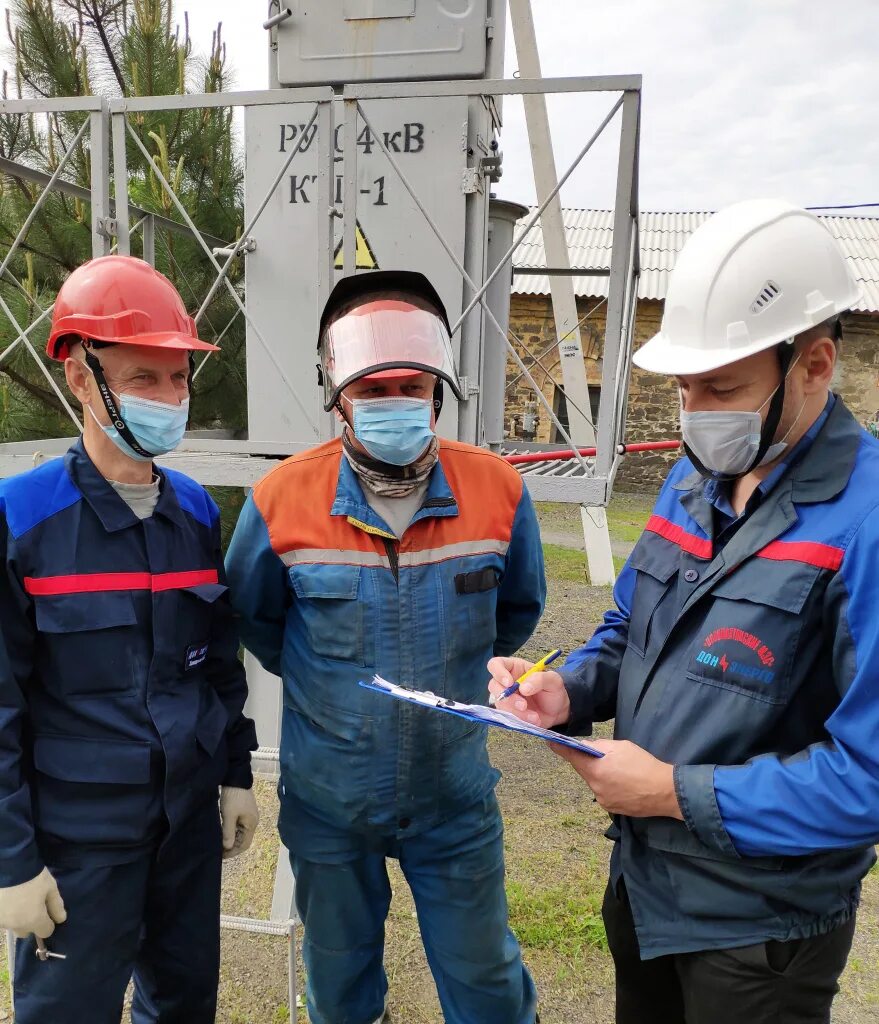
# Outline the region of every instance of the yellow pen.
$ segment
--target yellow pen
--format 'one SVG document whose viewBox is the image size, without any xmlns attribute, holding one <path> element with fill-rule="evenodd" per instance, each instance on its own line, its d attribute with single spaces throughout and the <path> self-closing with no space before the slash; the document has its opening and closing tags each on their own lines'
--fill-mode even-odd
<svg viewBox="0 0 879 1024">
<path fill-rule="evenodd" d="M 499 701 L 507 698 L 517 691 L 520 684 L 530 676 L 538 672 L 544 671 L 546 667 L 562 655 L 561 649 L 555 649 L 540 660 L 524 673 L 510 686 L 505 689 L 497 696 L 491 695 L 489 699 L 489 705 L 493 706 Z"/>
</svg>

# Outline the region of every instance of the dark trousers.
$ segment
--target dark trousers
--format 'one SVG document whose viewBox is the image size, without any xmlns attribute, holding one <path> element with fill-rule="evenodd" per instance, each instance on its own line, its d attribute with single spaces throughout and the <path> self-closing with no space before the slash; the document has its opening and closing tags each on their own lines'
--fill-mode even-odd
<svg viewBox="0 0 879 1024">
<path fill-rule="evenodd" d="M 211 1024 L 215 1021 L 219 964 L 219 912 L 221 869 L 221 837 L 217 805 L 213 804 L 159 848 L 147 848 L 137 859 L 121 864 L 105 864 L 97 853 L 63 864 L 49 864 L 65 903 L 68 918 L 47 941 L 48 949 L 68 957 L 41 962 L 35 955 L 34 937 L 17 942 L 14 985 L 16 1023 L 26 1024 L 119 1024 L 128 981 L 134 976 L 135 992 L 131 1015 L 133 1024 Z"/>
<path fill-rule="evenodd" d="M 618 894 L 608 885 L 603 906 L 603 915 L 616 973 L 616 1024 L 767 1024 L 829 1024 L 830 1009 L 852 942 L 855 924 L 854 918 L 826 934 L 783 942 L 769 941 L 744 947 L 665 956 L 641 961 L 628 895 L 621 880 Z"/>
</svg>

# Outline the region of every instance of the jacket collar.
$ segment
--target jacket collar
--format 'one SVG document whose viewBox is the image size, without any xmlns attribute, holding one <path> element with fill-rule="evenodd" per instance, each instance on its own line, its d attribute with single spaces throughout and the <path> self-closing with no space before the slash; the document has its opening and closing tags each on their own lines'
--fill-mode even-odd
<svg viewBox="0 0 879 1024">
<path fill-rule="evenodd" d="M 846 487 L 853 471 L 863 431 L 840 397 L 834 394 L 835 400 L 825 423 L 815 439 L 809 452 L 795 464 L 791 472 L 793 501 L 799 503 L 817 503 L 833 499 Z"/>
<path fill-rule="evenodd" d="M 72 481 L 108 532 L 115 532 L 136 525 L 141 522 L 128 505 L 95 466 L 85 449 L 82 438 L 79 438 L 65 455 L 65 467 Z M 154 514 L 162 515 L 179 526 L 184 525 L 185 519 L 172 485 L 160 468 L 154 464 L 153 468 L 160 480 L 160 492 Z"/>
<path fill-rule="evenodd" d="M 829 501 L 844 489 L 851 475 L 860 441 L 860 428 L 840 398 L 836 396 L 826 420 L 808 450 L 779 480 L 764 500 L 706 569 L 698 586 L 693 590 L 681 609 L 681 617 L 709 590 L 720 580 L 732 573 L 740 564 L 790 529 L 798 520 L 797 504 Z M 696 509 L 696 498 L 704 509 L 709 509 L 709 503 L 703 499 L 699 481 L 693 481 L 690 491 L 681 495 L 681 502 L 692 515 Z"/>
<path fill-rule="evenodd" d="M 388 527 L 369 505 L 359 479 L 342 452 L 335 496 L 330 515 L 349 517 L 383 531 Z M 428 516 L 441 517 L 458 515 L 458 507 L 439 459 L 431 472 L 425 497 L 421 507 L 413 517 L 412 523 Z"/>
<path fill-rule="evenodd" d="M 829 409 L 825 421 L 803 456 L 795 460 L 779 480 L 791 481 L 791 496 L 795 503 L 815 503 L 830 500 L 845 488 L 853 470 L 860 441 L 861 429 L 839 395 L 833 395 L 828 400 Z M 705 479 L 696 470 L 672 486 L 677 491 L 691 493 L 681 495 L 681 502 L 696 521 L 703 525 L 693 512 L 696 507 L 695 497 L 702 501 Z"/>
</svg>

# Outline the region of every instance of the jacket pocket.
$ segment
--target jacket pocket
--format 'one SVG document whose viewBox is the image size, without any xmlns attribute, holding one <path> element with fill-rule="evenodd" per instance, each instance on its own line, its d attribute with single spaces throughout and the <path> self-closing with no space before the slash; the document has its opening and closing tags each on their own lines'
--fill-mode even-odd
<svg viewBox="0 0 879 1024">
<path fill-rule="evenodd" d="M 343 812 L 347 820 L 354 821 L 366 813 L 377 763 L 372 740 L 374 725 L 370 717 L 347 714 L 341 709 L 320 711 L 314 707 L 309 713 L 285 703 L 282 716 L 281 767 L 285 784 L 297 798 L 308 804 Z"/>
<path fill-rule="evenodd" d="M 290 583 L 295 596 L 291 613 L 299 618 L 307 634 L 311 650 L 319 656 L 364 665 L 371 663 L 369 652 L 372 646 L 367 636 L 365 602 L 359 600 L 362 567 L 354 565 L 302 564 L 292 566 L 288 571 Z"/>
<path fill-rule="evenodd" d="M 746 866 L 751 869 L 774 871 L 781 870 L 785 864 L 785 857 L 733 857 L 707 846 L 681 822 L 668 818 L 653 818 L 643 820 L 643 829 L 633 828 L 636 835 L 640 833 L 648 845 L 653 849 L 688 857 L 725 863 L 739 867 Z"/>
<path fill-rule="evenodd" d="M 441 741 L 444 746 L 459 744 L 472 737 L 476 732 L 480 731 L 480 742 L 484 744 L 486 738 L 487 728 L 484 724 L 461 715 L 456 715 L 449 713 L 444 713 L 439 716 L 441 727 Z"/>
<path fill-rule="evenodd" d="M 786 704 L 794 687 L 798 650 L 803 636 L 809 636 L 807 601 L 821 571 L 797 564 L 777 563 L 766 564 L 752 560 L 713 587 L 710 594 L 708 612 L 693 647 L 687 669 L 688 679 L 741 694 L 763 703 L 773 705 Z"/>
<path fill-rule="evenodd" d="M 208 655 L 216 610 L 216 602 L 228 592 L 228 588 L 221 584 L 201 584 L 173 591 L 172 606 L 174 621 L 169 624 L 170 634 L 177 637 L 176 648 L 172 654 L 184 680 L 196 679 L 200 675 L 199 666 L 203 666 Z"/>
<path fill-rule="evenodd" d="M 442 745 L 436 755 L 439 759 L 439 771 L 436 794 L 440 808 L 445 813 L 453 810 L 460 814 L 460 808 L 470 806 L 494 787 L 501 774 L 490 763 L 487 750 L 486 737 L 487 727 L 450 714 L 437 714 L 442 723 Z"/>
<path fill-rule="evenodd" d="M 62 736 L 39 735 L 34 738 L 33 751 L 34 776 L 32 786 L 36 827 L 54 839 L 66 842 L 105 845 L 130 845 L 141 841 L 147 836 L 150 802 L 152 793 L 150 745 L 148 741 L 114 741 Z"/>
<path fill-rule="evenodd" d="M 670 557 L 663 552 L 657 555 L 646 545 L 641 551 L 636 547 L 629 560 L 629 567 L 636 571 L 635 591 L 632 598 L 627 644 L 638 656 L 644 657 L 650 643 L 655 614 L 659 605 L 672 587 L 678 568 L 678 555 Z"/>
<path fill-rule="evenodd" d="M 661 865 L 653 864 L 654 878 L 667 877 L 678 913 L 685 919 L 710 922 L 717 934 L 726 932 L 726 923 L 746 921 L 752 930 L 755 922 L 775 921 L 787 900 L 789 888 L 788 861 L 780 857 L 741 857 L 729 856 L 708 847 L 689 831 L 683 822 L 657 818 L 643 820 L 642 828 L 633 830 L 652 851 L 661 856 Z"/>
<path fill-rule="evenodd" d="M 35 597 L 35 617 L 37 629 L 43 635 L 40 674 L 47 689 L 61 692 L 67 697 L 87 697 L 136 691 L 145 678 L 150 660 L 140 648 L 143 642 L 138 626 L 133 596 L 126 592 L 98 593 Z"/>
<path fill-rule="evenodd" d="M 487 565 L 468 565 L 455 574 L 454 568 L 462 568 L 459 562 L 450 562 L 439 567 L 443 601 L 443 620 L 442 624 L 448 659 L 471 655 L 480 650 L 487 650 L 489 656 L 497 636 L 497 596 L 502 577 L 501 562 L 499 558 L 497 562 Z"/>
</svg>

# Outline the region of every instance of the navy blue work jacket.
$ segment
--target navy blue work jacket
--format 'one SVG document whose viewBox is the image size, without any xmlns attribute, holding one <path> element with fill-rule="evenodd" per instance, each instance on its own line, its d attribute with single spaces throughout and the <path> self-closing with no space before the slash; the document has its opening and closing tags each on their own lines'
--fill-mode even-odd
<svg viewBox="0 0 879 1024">
<path fill-rule="evenodd" d="M 118 863 L 157 838 L 175 831 L 223 785 L 251 786 L 250 751 L 256 747 L 254 725 L 242 715 L 246 683 L 224 580 L 217 507 L 202 487 L 180 473 L 160 469 L 160 496 L 153 516 L 141 522 L 91 462 L 80 440 L 61 458 L 0 483 L 0 747 L 0 886 L 16 885 L 36 875 L 44 864 L 84 850 Z"/>
<path fill-rule="evenodd" d="M 879 825 L 879 442 L 862 430 L 838 397 L 807 450 L 776 479 L 764 498 L 721 547 L 714 535 L 715 519 L 704 481 L 685 458 L 672 469 L 644 532 L 616 583 L 615 605 L 590 641 L 570 657 L 562 672 L 573 704 L 568 731 L 587 732 L 592 721 L 615 718 L 615 738 L 631 740 L 675 767 L 676 790 L 685 820 L 619 817 L 608 835 L 616 840 L 611 875 L 625 877 L 642 957 L 807 937 L 829 931 L 852 916 L 859 899 L 860 881 L 874 862 Z"/>
</svg>

